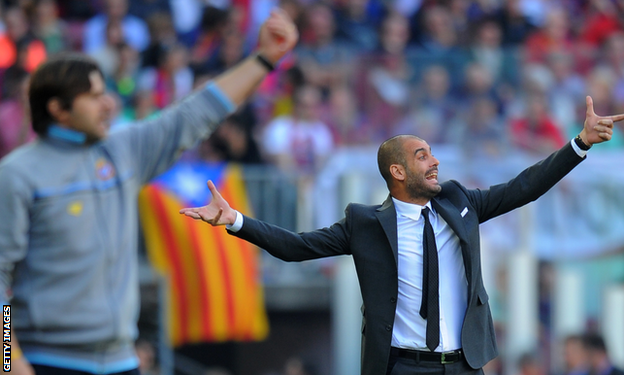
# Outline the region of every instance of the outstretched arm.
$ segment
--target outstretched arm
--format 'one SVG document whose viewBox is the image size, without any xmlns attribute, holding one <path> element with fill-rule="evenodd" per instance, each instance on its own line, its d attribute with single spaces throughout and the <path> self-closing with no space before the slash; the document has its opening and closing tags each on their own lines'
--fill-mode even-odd
<svg viewBox="0 0 624 375">
<path fill-rule="evenodd" d="M 349 242 L 349 232 L 345 218 L 330 227 L 316 230 L 311 232 L 295 233 L 279 227 L 249 217 L 245 217 L 230 207 L 228 203 L 219 193 L 212 182 L 208 180 L 208 185 L 212 198 L 209 204 L 203 207 L 187 208 L 180 209 L 180 213 L 197 220 L 201 220 L 213 226 L 228 225 L 235 225 L 230 229 L 230 234 L 263 248 L 273 256 L 286 261 L 300 261 L 350 253 Z M 236 223 L 238 216 L 241 220 Z"/>
<path fill-rule="evenodd" d="M 465 190 L 473 206 L 478 214 L 480 223 L 513 210 L 539 198 L 563 178 L 583 160 L 586 151 L 571 145 L 577 143 L 573 141 L 569 143 L 543 160 L 526 169 L 508 182 L 492 186 L 488 189 Z M 605 116 L 597 116 L 594 111 L 592 97 L 586 96 L 587 111 L 583 129 L 579 135 L 583 143 L 589 147 L 595 144 L 610 140 L 613 133 L 613 122 L 624 120 L 624 114 Z"/>
<path fill-rule="evenodd" d="M 214 226 L 225 225 L 231 225 L 235 223 L 237 212 L 230 207 L 228 202 L 220 195 L 213 182 L 209 180 L 207 183 L 212 196 L 212 198 L 209 204 L 202 207 L 188 208 L 184 208 L 179 211 L 180 213 L 197 220 L 202 220 Z"/>
</svg>

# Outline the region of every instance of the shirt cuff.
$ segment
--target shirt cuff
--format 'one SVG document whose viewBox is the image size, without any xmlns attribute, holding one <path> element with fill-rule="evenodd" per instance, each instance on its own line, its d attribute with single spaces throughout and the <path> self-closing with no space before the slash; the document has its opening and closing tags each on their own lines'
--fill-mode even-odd
<svg viewBox="0 0 624 375">
<path fill-rule="evenodd" d="M 573 139 L 571 141 L 571 145 L 574 150 L 581 158 L 585 158 L 586 155 L 588 151 L 586 150 L 581 150 Z"/>
<path fill-rule="evenodd" d="M 243 216 L 240 212 L 236 211 L 236 217 L 235 222 L 231 225 L 226 225 L 226 229 L 232 232 L 237 232 L 242 228 L 243 224 L 244 221 Z"/>
<path fill-rule="evenodd" d="M 224 107 L 228 113 L 232 113 L 236 110 L 236 106 L 230 99 L 213 81 L 209 81 L 205 86 L 206 90 L 210 92 L 220 103 Z"/>
</svg>

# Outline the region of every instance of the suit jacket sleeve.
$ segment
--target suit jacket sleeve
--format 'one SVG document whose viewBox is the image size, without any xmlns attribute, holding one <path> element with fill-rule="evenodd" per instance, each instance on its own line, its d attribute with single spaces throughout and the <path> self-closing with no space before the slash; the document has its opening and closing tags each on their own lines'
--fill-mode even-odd
<svg viewBox="0 0 624 375">
<path fill-rule="evenodd" d="M 568 142 L 566 145 L 543 160 L 527 168 L 517 176 L 506 183 L 495 185 L 485 190 L 478 189 L 468 190 L 460 186 L 465 192 L 471 204 L 475 209 L 481 223 L 529 203 L 535 200 L 544 194 L 557 183 L 583 160 L 574 150 Z"/>
<path fill-rule="evenodd" d="M 295 233 L 277 226 L 245 216 L 242 228 L 237 232 L 228 232 L 233 235 L 261 247 L 274 256 L 285 261 L 300 261 L 338 255 L 351 254 L 349 243 L 350 233 L 349 217 L 350 205 L 346 210 L 346 217 L 331 226 L 309 232 Z"/>
</svg>

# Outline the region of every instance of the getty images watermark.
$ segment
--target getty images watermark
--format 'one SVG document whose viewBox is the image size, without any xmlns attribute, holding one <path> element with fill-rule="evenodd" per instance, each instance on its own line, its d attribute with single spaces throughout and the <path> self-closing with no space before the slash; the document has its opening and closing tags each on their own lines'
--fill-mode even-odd
<svg viewBox="0 0 624 375">
<path fill-rule="evenodd" d="M 3 305 L 3 371 L 7 372 L 11 371 L 11 315 L 11 305 Z"/>
</svg>

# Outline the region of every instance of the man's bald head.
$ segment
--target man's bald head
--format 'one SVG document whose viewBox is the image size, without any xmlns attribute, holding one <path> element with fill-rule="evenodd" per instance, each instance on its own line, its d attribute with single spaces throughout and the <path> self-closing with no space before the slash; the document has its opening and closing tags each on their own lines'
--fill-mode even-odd
<svg viewBox="0 0 624 375">
<path fill-rule="evenodd" d="M 387 185 L 390 188 L 393 179 L 390 170 L 390 166 L 394 164 L 399 164 L 406 167 L 406 157 L 404 147 L 403 148 L 405 140 L 413 138 L 423 141 L 421 138 L 411 135 L 397 135 L 387 140 L 380 145 L 377 157 L 379 170 Z"/>
</svg>

